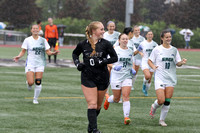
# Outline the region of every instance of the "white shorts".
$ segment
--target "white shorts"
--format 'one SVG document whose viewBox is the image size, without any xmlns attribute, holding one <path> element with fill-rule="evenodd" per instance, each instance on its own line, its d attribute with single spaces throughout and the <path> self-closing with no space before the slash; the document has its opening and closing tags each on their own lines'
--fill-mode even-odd
<svg viewBox="0 0 200 133">
<path fill-rule="evenodd" d="M 175 87 L 175 85 L 171 84 L 164 84 L 161 82 L 156 82 L 155 80 L 154 84 L 155 86 L 155 90 L 161 89 L 165 89 L 167 87 Z"/>
<path fill-rule="evenodd" d="M 141 66 L 141 64 L 142 60 L 140 59 L 135 59 L 134 62 L 136 66 Z"/>
<path fill-rule="evenodd" d="M 141 67 L 142 71 L 146 69 L 149 69 L 150 72 L 154 72 L 154 70 L 150 67 L 146 61 L 142 61 Z"/>
<path fill-rule="evenodd" d="M 44 72 L 44 68 L 46 67 L 42 66 L 39 66 L 41 67 L 25 67 L 25 73 L 30 72 L 31 71 L 35 73 L 36 72 Z"/>
<path fill-rule="evenodd" d="M 128 86 L 132 86 L 132 79 L 125 79 L 124 81 L 120 82 L 111 82 L 110 84 L 112 89 L 117 90 L 121 90 L 121 87 Z"/>
</svg>

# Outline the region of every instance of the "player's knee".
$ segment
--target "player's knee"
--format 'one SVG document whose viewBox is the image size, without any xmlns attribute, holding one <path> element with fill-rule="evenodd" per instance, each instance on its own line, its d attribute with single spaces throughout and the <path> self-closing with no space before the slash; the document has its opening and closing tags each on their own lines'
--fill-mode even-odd
<svg viewBox="0 0 200 133">
<path fill-rule="evenodd" d="M 145 74 L 145 79 L 148 80 L 150 80 L 151 77 L 148 73 L 146 76 Z"/>
<path fill-rule="evenodd" d="M 37 85 L 41 85 L 41 79 L 35 79 L 35 84 Z"/>
<path fill-rule="evenodd" d="M 160 105 L 164 104 L 165 100 L 166 99 L 158 99 L 158 104 Z"/>
<path fill-rule="evenodd" d="M 164 104 L 165 106 L 169 106 L 170 104 L 170 98 L 166 98 Z"/>
<path fill-rule="evenodd" d="M 32 81 L 28 81 L 28 85 L 31 86 L 34 84 L 34 80 Z"/>
</svg>

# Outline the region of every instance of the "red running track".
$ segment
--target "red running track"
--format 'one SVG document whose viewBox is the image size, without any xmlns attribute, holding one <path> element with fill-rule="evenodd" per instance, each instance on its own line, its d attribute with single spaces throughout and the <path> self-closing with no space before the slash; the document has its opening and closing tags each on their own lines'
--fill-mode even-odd
<svg viewBox="0 0 200 133">
<path fill-rule="evenodd" d="M 73 49 L 77 46 L 71 45 L 66 45 L 58 48 L 62 49 Z M 180 48 L 177 50 L 182 51 L 196 51 L 194 52 L 199 51 L 200 51 L 200 49 L 188 49 Z M 0 45 L 0 47 L 21 47 L 21 45 Z"/>
</svg>

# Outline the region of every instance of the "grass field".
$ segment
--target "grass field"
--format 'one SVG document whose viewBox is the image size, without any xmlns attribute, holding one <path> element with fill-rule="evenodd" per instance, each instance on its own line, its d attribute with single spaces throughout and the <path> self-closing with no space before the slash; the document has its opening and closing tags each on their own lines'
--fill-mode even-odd
<svg viewBox="0 0 200 133">
<path fill-rule="evenodd" d="M 80 73 L 74 68 L 46 68 L 42 82 L 43 88 L 39 99 L 40 105 L 32 105 L 32 99 L 34 91 L 28 91 L 25 82 L 26 78 L 24 72 L 24 67 L 0 67 L 0 93 L 1 95 L 0 100 L 1 104 L 0 111 L 0 133 L 80 133 L 86 133 L 87 124 L 88 124 L 86 115 L 87 113 L 87 105 L 80 86 Z M 151 105 L 155 99 L 155 91 L 153 88 L 154 84 L 152 83 L 151 89 L 149 91 L 149 97 L 143 97 L 143 94 L 141 90 L 142 84 L 142 71 L 139 72 L 139 76 L 134 87 L 136 89 L 131 92 L 131 112 L 130 117 L 132 121 L 130 125 L 127 126 L 123 124 L 123 117 L 122 104 L 111 104 L 108 110 L 106 112 L 103 108 L 98 118 L 98 128 L 104 133 L 181 133 L 200 133 L 200 115 L 199 111 L 200 89 L 199 85 L 200 77 L 200 70 L 196 69 L 177 69 L 178 83 L 175 88 L 174 95 L 171 101 L 171 107 L 166 120 L 168 127 L 159 127 L 158 122 L 160 110 L 159 108 L 157 112 L 156 116 L 153 120 L 148 116 Z M 200 66 L 200 62 L 196 59 L 200 56 L 200 52 L 180 52 L 182 57 L 188 58 L 188 65 Z M 0 58 L 11 58 L 17 55 L 20 50 L 19 48 L 1 48 Z M 60 59 L 71 59 L 71 50 L 65 49 L 61 49 Z"/>
</svg>

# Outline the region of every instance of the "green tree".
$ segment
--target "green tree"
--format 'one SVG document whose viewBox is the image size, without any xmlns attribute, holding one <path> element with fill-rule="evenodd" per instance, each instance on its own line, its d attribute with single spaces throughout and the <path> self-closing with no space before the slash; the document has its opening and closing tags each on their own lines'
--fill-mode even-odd
<svg viewBox="0 0 200 133">
<path fill-rule="evenodd" d="M 40 19 L 40 13 L 41 9 L 35 4 L 35 0 L 2 0 L 0 4 L 0 20 L 2 21 L 6 21 L 13 25 L 17 28 L 22 28 L 27 27 L 34 21 Z"/>
<path fill-rule="evenodd" d="M 71 17 L 73 18 L 84 19 L 88 19 L 92 18 L 90 16 L 90 8 L 88 4 L 88 0 L 65 0 L 64 7 L 59 13 L 59 18 Z"/>
</svg>

